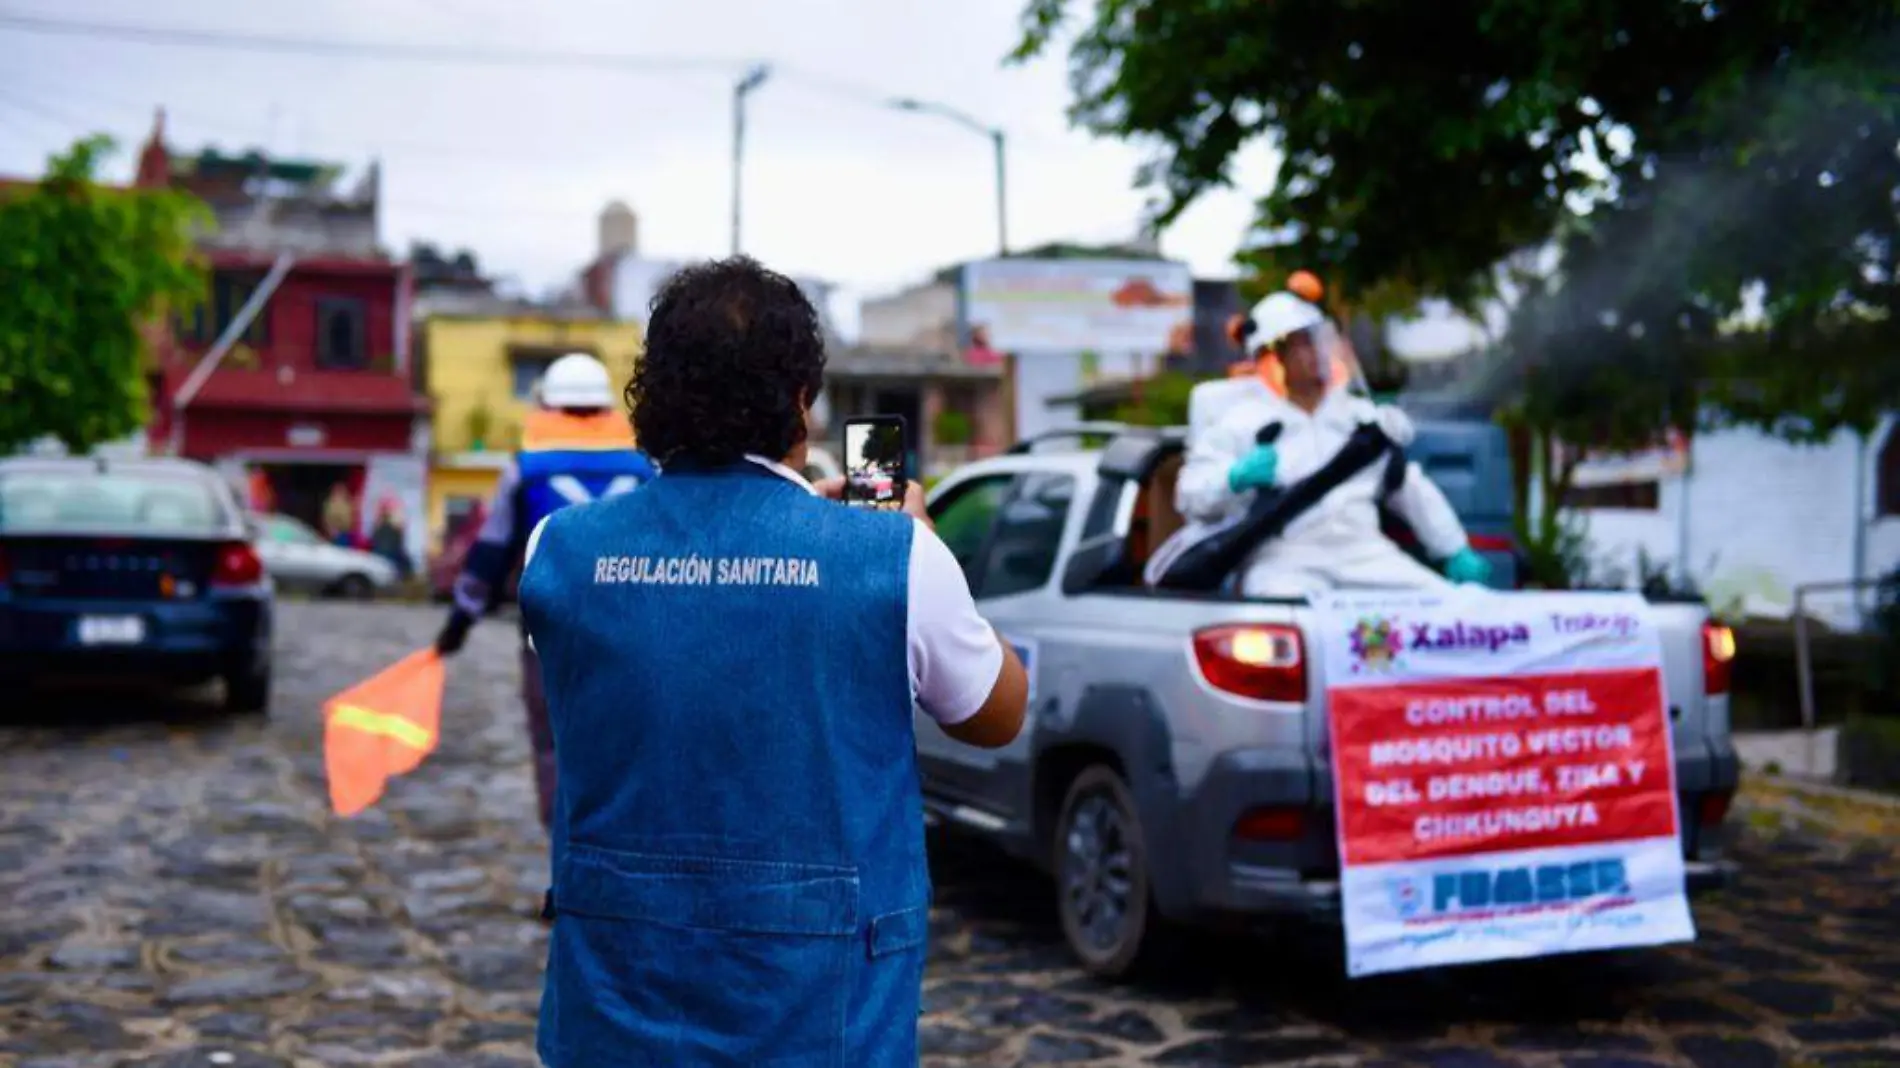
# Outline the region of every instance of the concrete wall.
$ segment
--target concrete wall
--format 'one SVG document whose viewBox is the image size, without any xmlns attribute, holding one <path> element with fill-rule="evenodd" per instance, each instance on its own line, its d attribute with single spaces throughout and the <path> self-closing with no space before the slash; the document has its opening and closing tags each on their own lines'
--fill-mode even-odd
<svg viewBox="0 0 1900 1068">
<path fill-rule="evenodd" d="M 1900 565 L 1900 517 L 1876 517 L 1878 448 L 1888 432 L 1884 427 L 1863 446 L 1855 436 L 1843 433 L 1818 446 L 1788 445 L 1752 431 L 1734 430 L 1700 435 L 1694 439 L 1689 472 L 1661 479 L 1656 511 L 1593 509 L 1575 513 L 1586 521 L 1593 558 L 1601 567 L 1623 570 L 1633 581 L 1639 552 L 1646 551 L 1652 561 L 1675 567 L 1686 541 L 1687 571 L 1717 604 L 1741 597 L 1764 609 L 1791 607 L 1796 585 L 1881 577 Z M 1841 627 L 1859 624 L 1853 598 L 1846 594 L 1816 595 L 1813 613 Z M 1856 530 L 1864 531 L 1865 540 L 1857 566 Z"/>
<path fill-rule="evenodd" d="M 926 349 L 940 351 L 957 351 L 959 347 L 956 331 L 957 290 L 954 285 L 934 282 L 917 286 L 886 296 L 863 301 L 860 306 L 859 343 L 863 345 Z"/>
</svg>

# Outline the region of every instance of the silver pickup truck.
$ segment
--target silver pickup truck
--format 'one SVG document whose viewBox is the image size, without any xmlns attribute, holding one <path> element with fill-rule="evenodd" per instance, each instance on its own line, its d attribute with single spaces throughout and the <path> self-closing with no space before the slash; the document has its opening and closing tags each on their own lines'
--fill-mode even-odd
<svg viewBox="0 0 1900 1068">
<path fill-rule="evenodd" d="M 1181 524 L 1172 493 L 1183 456 L 1182 431 L 1094 427 L 1071 433 L 1067 451 L 1049 451 L 1037 442 L 959 469 L 934 488 L 928 506 L 940 534 L 962 563 L 982 611 L 1022 653 L 1032 681 L 1025 729 L 1011 745 L 993 752 L 960 745 L 920 721 L 917 738 L 928 818 L 950 829 L 975 832 L 1053 873 L 1064 937 L 1086 968 L 1115 977 L 1141 964 L 1167 924 L 1245 926 L 1274 919 L 1339 923 L 1338 879 L 1324 678 L 1305 638 L 1313 611 L 1304 603 L 1150 591 L 1138 578 L 1147 553 Z M 1723 825 L 1738 779 L 1730 736 L 1727 680 L 1734 639 L 1696 603 L 1658 603 L 1681 803 L 1682 840 L 1691 892 L 1720 887 L 1734 874 L 1723 855 Z M 1233 628 L 1254 628 L 1291 641 L 1293 663 L 1272 672 L 1223 670 L 1220 658 Z M 1107 440 L 1100 448 L 1076 448 L 1078 432 Z"/>
</svg>

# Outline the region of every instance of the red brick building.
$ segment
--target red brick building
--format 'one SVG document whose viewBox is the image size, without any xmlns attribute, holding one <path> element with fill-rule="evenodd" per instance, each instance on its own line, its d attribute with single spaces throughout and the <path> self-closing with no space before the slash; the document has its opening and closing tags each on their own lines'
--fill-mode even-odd
<svg viewBox="0 0 1900 1068">
<path fill-rule="evenodd" d="M 202 307 L 177 317 L 169 336 L 154 348 L 152 448 L 214 463 L 250 483 L 260 470 L 271 489 L 271 507 L 321 526 L 324 499 L 341 482 L 358 502 L 358 533 L 365 533 L 382 501 L 393 496 L 407 516 L 420 515 L 427 464 L 427 404 L 413 383 L 409 341 L 412 286 L 408 265 L 392 259 L 377 243 L 378 177 L 375 165 L 350 189 L 338 190 L 339 167 L 310 161 L 269 159 L 257 153 L 229 157 L 210 150 L 186 156 L 165 145 L 162 113 L 140 156 L 136 185 L 187 190 L 210 205 L 218 224 L 199 241 L 211 267 L 210 290 Z M 217 360 L 214 371 L 193 386 L 194 375 L 261 289 L 262 305 Z M 422 532 L 414 530 L 410 539 L 419 553 Z"/>
</svg>

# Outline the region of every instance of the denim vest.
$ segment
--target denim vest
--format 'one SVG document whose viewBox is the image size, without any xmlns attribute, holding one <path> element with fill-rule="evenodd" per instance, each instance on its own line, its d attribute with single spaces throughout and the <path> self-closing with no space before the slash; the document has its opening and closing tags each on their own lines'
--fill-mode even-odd
<svg viewBox="0 0 1900 1068">
<path fill-rule="evenodd" d="M 749 462 L 736 468 L 670 470 L 640 492 L 559 511 L 547 525 L 519 589 L 522 609 L 541 661 L 560 782 L 552 830 L 553 920 L 537 1050 L 551 1068 L 720 1065 L 855 1068 L 914 1065 L 930 893 L 912 727 L 906 624 L 911 519 L 843 508 Z"/>
<path fill-rule="evenodd" d="M 520 508 L 518 522 L 522 531 L 532 530 L 542 519 L 563 507 L 609 497 L 637 488 L 654 477 L 654 467 L 645 454 L 635 449 L 553 448 L 523 451 L 516 457 L 519 472 L 518 497 Z"/>
</svg>

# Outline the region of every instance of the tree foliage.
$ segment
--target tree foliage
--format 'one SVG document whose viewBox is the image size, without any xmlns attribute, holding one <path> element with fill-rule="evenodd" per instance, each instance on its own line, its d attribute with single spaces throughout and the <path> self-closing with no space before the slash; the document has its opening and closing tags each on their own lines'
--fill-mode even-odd
<svg viewBox="0 0 1900 1068">
<path fill-rule="evenodd" d="M 880 467 L 888 467 L 902 463 L 907 451 L 904 428 L 896 424 L 877 423 L 871 425 L 866 432 L 860 456 L 854 461 L 848 457 L 848 462 L 855 462 Z"/>
<path fill-rule="evenodd" d="M 1842 427 L 1864 430 L 1900 400 L 1895 191 L 1900 191 L 1899 5 L 1890 0 L 1729 4 L 1642 0 L 1478 0 L 1458 5 L 1398 0 L 1099 0 L 1069 41 L 1075 120 L 1094 131 L 1155 146 L 1145 179 L 1160 189 L 1160 216 L 1168 220 L 1206 190 L 1227 184 L 1239 148 L 1268 137 L 1284 160 L 1258 207 L 1258 232 L 1273 237 L 1246 257 L 1268 275 L 1309 267 L 1367 311 L 1399 311 L 1425 296 L 1442 296 L 1470 311 L 1504 290 L 1521 294 L 1508 337 L 1526 420 L 1574 439 L 1630 445 L 1668 424 L 1691 429 L 1709 413 L 1799 439 L 1822 438 Z M 1028 0 L 1019 57 L 1032 56 L 1063 35 L 1068 0 Z M 1555 271 L 1514 271 L 1528 253 L 1555 251 Z"/>
<path fill-rule="evenodd" d="M 108 138 L 94 137 L 51 159 L 45 178 L 35 185 L 0 190 L 0 397 L 0 455 L 50 435 L 78 453 L 134 432 L 146 424 L 147 329 L 168 310 L 188 306 L 203 298 L 205 281 L 192 249 L 192 227 L 206 218 L 199 203 L 177 192 L 103 188 L 96 180 L 97 168 L 112 146 Z"/>
</svg>

